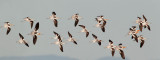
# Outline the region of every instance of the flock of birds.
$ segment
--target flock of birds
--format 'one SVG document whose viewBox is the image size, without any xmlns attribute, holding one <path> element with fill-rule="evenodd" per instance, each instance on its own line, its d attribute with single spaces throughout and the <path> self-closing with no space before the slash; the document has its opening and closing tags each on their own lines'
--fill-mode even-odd
<svg viewBox="0 0 160 60">
<path fill-rule="evenodd" d="M 138 40 L 142 41 L 140 43 L 140 47 L 141 49 L 144 44 L 146 38 L 143 37 L 143 35 L 138 36 L 135 34 L 139 33 L 140 30 L 142 33 L 143 28 L 146 29 L 144 28 L 148 28 L 149 31 L 151 31 L 149 24 L 149 23 L 144 15 L 143 14 L 143 18 L 144 20 L 141 19 L 141 17 L 136 17 L 139 19 L 135 21 L 137 22 L 135 23 L 139 24 L 139 30 L 136 29 L 136 26 L 132 26 L 132 28 L 129 28 L 129 32 L 128 35 L 131 35 L 131 39 L 134 39 L 138 44 Z"/>
<path fill-rule="evenodd" d="M 148 30 L 151 30 L 148 22 L 145 16 L 143 14 L 143 18 L 144 20 L 142 21 L 141 17 L 138 17 L 138 20 L 136 20 L 136 23 L 140 24 L 139 25 L 139 30 L 136 29 L 136 26 L 132 26 L 132 28 L 129 28 L 129 33 L 127 34 L 132 36 L 130 37 L 135 40 L 138 44 L 138 40 L 140 40 L 141 41 L 140 46 L 141 49 L 144 43 L 145 38 L 142 35 L 138 36 L 135 34 L 139 33 L 140 30 L 142 33 L 143 28 L 148 28 Z M 111 50 L 111 53 L 113 57 L 115 53 L 115 50 L 118 50 L 123 60 L 124 58 L 125 60 L 125 55 L 123 51 L 124 48 L 127 48 L 124 46 L 122 46 L 122 43 L 118 44 L 118 46 L 113 45 L 113 41 L 109 39 L 109 45 L 104 48 L 109 48 L 107 49 Z M 74 26 L 76 27 L 77 25 L 82 28 L 81 32 L 84 32 L 86 36 L 87 37 L 88 37 L 90 33 L 89 32 L 84 25 L 78 25 L 79 19 L 81 19 L 81 18 L 77 12 L 76 14 L 75 14 L 70 18 L 73 20 L 75 20 Z M 108 19 L 104 19 L 103 15 L 99 16 L 98 15 L 95 19 L 97 23 L 96 26 L 97 27 L 101 28 L 102 32 L 105 32 L 105 27 Z M 63 49 L 64 42 L 62 42 L 62 37 L 57 32 L 53 31 L 53 32 L 55 35 L 54 39 L 57 39 L 56 43 L 55 41 L 54 44 L 59 45 L 60 50 L 61 52 L 65 51 Z M 41 34 L 38 32 L 39 26 L 39 22 L 37 22 L 34 29 L 34 30 L 29 34 L 33 36 L 33 43 L 35 46 L 38 37 L 37 36 Z M 55 12 L 52 12 L 52 15 L 48 18 L 52 20 L 53 20 L 55 28 L 56 27 L 58 27 L 58 20 L 59 18 L 57 17 Z M 6 34 L 8 35 L 11 30 L 11 26 L 12 26 L 14 25 L 9 23 L 11 22 L 5 22 L 4 27 L 8 29 L 7 30 Z M 29 46 L 29 45 L 25 40 L 22 34 L 20 33 L 19 32 L 20 40 L 18 42 L 22 44 L 25 44 L 28 48 Z M 97 36 L 94 34 L 92 34 L 92 35 L 94 39 L 94 40 L 91 41 L 94 43 L 98 43 L 99 46 L 101 46 L 101 44 L 102 40 L 99 40 Z M 77 44 L 75 37 L 74 39 L 72 35 L 68 30 L 68 35 L 69 37 L 68 41 L 72 42 L 77 45 L 78 43 Z M 24 21 L 30 22 L 31 28 L 32 29 L 34 22 L 34 20 L 29 17 L 27 17 L 23 19 L 26 20 Z"/>
</svg>

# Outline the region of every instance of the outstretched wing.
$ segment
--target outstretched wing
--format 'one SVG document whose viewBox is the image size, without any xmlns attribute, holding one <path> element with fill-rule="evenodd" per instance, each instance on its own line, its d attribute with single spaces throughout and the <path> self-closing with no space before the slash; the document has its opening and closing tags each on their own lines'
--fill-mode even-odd
<svg viewBox="0 0 160 60">
<path fill-rule="evenodd" d="M 80 20 L 76 18 L 75 22 L 74 26 L 75 24 L 75 28 L 76 27 L 79 21 Z"/>
<path fill-rule="evenodd" d="M 137 43 L 138 43 L 138 38 L 136 34 L 134 34 L 134 38 Z"/>
<path fill-rule="evenodd" d="M 120 50 L 120 54 L 123 60 L 124 58 L 125 60 L 125 56 L 123 50 Z"/>
<path fill-rule="evenodd" d="M 20 38 L 23 39 L 25 38 L 19 33 Z"/>
<path fill-rule="evenodd" d="M 63 47 L 60 43 L 60 47 L 59 47 L 62 53 L 63 51 Z"/>
<path fill-rule="evenodd" d="M 101 29 L 104 33 L 105 31 L 105 27 L 103 26 L 102 25 Z"/>
<path fill-rule="evenodd" d="M 85 28 L 85 26 L 83 25 L 79 25 L 80 27 Z"/>
<path fill-rule="evenodd" d="M 72 42 L 77 45 L 77 42 L 75 41 Z"/>
<path fill-rule="evenodd" d="M 142 46 L 143 46 L 145 41 L 143 39 L 142 41 L 141 39 L 140 48 L 142 48 Z"/>
<path fill-rule="evenodd" d="M 35 34 L 33 37 L 33 44 L 35 45 L 37 40 L 37 36 Z"/>
<path fill-rule="evenodd" d="M 96 40 L 97 38 L 97 36 L 93 34 L 92 35 Z"/>
<path fill-rule="evenodd" d="M 53 33 L 56 35 L 60 35 L 58 33 L 53 31 Z"/>
<path fill-rule="evenodd" d="M 72 38 L 72 34 L 71 36 L 70 32 L 68 32 L 69 37 Z"/>
<path fill-rule="evenodd" d="M 143 19 L 144 19 L 146 23 L 147 19 L 146 18 L 143 14 Z"/>
<path fill-rule="evenodd" d="M 142 23 L 140 23 L 139 28 L 142 33 L 143 26 Z"/>
<path fill-rule="evenodd" d="M 55 18 L 54 20 L 54 23 L 55 27 L 58 27 L 58 22 Z"/>
<path fill-rule="evenodd" d="M 6 33 L 8 35 L 11 30 L 11 28 L 9 26 Z"/>
<path fill-rule="evenodd" d="M 32 30 L 33 24 L 35 22 L 32 21 L 30 21 L 31 27 Z"/>
<path fill-rule="evenodd" d="M 113 56 L 114 56 L 115 50 L 116 49 L 112 48 L 112 53 L 111 51 L 112 55 Z"/>
<path fill-rule="evenodd" d="M 98 45 L 101 46 L 101 41 L 98 41 Z"/>
<path fill-rule="evenodd" d="M 39 22 L 37 22 L 37 24 L 35 26 L 35 30 L 36 32 L 39 28 Z"/>
<path fill-rule="evenodd" d="M 88 37 L 89 33 L 90 32 L 86 32 L 86 37 Z"/>
<path fill-rule="evenodd" d="M 150 27 L 151 26 L 147 25 L 148 30 L 151 31 Z"/>
<path fill-rule="evenodd" d="M 29 47 L 28 43 L 25 41 L 24 40 L 24 44 L 28 47 Z"/>
</svg>

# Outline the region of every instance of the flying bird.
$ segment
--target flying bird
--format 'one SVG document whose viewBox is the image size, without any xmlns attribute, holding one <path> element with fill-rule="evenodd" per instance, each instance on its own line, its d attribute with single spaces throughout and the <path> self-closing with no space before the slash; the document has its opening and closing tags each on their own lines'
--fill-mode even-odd
<svg viewBox="0 0 160 60">
<path fill-rule="evenodd" d="M 34 22 L 31 18 L 27 17 L 23 19 L 26 20 L 24 21 L 30 22 L 31 28 L 32 29 Z"/>
<path fill-rule="evenodd" d="M 56 36 L 55 35 L 54 39 L 58 39 L 58 36 L 60 36 L 57 32 L 53 31 L 53 32 Z"/>
<path fill-rule="evenodd" d="M 74 21 L 75 20 L 74 26 L 76 27 L 78 23 L 80 18 L 81 18 L 77 12 L 76 14 L 75 14 L 71 17 Z"/>
<path fill-rule="evenodd" d="M 97 42 L 100 47 L 101 45 L 101 40 L 98 40 L 97 36 L 93 34 L 92 35 L 94 39 L 92 42 L 94 43 Z"/>
<path fill-rule="evenodd" d="M 56 17 L 56 13 L 54 12 L 52 12 L 52 16 L 50 16 L 50 19 L 53 20 L 55 27 L 58 27 L 58 20 L 57 22 L 58 17 Z"/>
<path fill-rule="evenodd" d="M 138 44 L 138 38 L 136 34 L 141 30 L 136 30 L 136 26 L 132 26 L 132 28 L 129 28 L 129 29 L 128 35 L 131 35 L 132 40 L 133 39 L 133 37 Z"/>
<path fill-rule="evenodd" d="M 72 42 L 77 45 L 77 42 L 76 41 L 72 36 L 70 32 L 68 32 L 68 34 L 70 38 L 69 37 L 68 41 Z"/>
<path fill-rule="evenodd" d="M 139 25 L 139 29 L 142 33 L 143 25 L 143 20 L 142 22 L 141 17 L 136 17 L 139 19 L 135 21 L 137 22 L 136 23 L 140 24 Z"/>
<path fill-rule="evenodd" d="M 148 28 L 149 31 L 151 31 L 149 24 L 149 23 L 144 15 L 143 16 L 143 20 L 144 18 L 143 24 L 144 28 Z"/>
<path fill-rule="evenodd" d="M 123 51 L 123 49 L 126 47 L 122 46 L 122 43 L 120 43 L 117 47 L 117 49 L 119 52 L 123 60 L 124 58 L 125 60 L 125 55 Z"/>
<path fill-rule="evenodd" d="M 107 22 L 105 21 L 109 19 L 104 19 L 102 15 L 100 16 L 99 16 L 96 18 L 95 18 L 98 23 L 97 25 L 96 23 L 96 27 L 100 27 L 103 33 L 104 31 L 105 33 L 105 27 Z"/>
<path fill-rule="evenodd" d="M 113 41 L 111 40 L 109 40 L 109 45 L 106 47 L 111 50 L 112 57 L 113 56 L 114 56 L 115 51 L 115 47 L 117 47 L 113 45 Z"/>
<path fill-rule="evenodd" d="M 111 50 L 111 53 L 113 57 L 115 53 L 115 47 L 117 47 L 113 45 L 113 41 L 109 40 L 109 45 L 106 47 Z"/>
<path fill-rule="evenodd" d="M 60 35 L 59 34 L 57 39 L 59 40 L 54 43 L 57 45 L 59 45 L 59 47 L 62 53 L 63 51 L 64 53 L 63 48 L 63 44 L 64 44 L 61 39 Z"/>
<path fill-rule="evenodd" d="M 37 22 L 35 26 L 34 31 L 33 30 L 31 34 L 33 35 L 33 44 L 35 45 L 37 41 L 37 35 L 41 35 L 40 34 L 38 31 L 39 27 L 39 22 Z"/>
<path fill-rule="evenodd" d="M 148 28 L 149 32 L 151 30 L 149 24 L 149 23 L 144 15 L 143 14 L 143 19 L 145 20 L 142 21 L 141 17 L 137 17 L 138 19 L 139 20 L 135 20 L 137 21 L 135 22 L 139 24 L 139 28 L 142 33 L 143 26 L 144 28 Z"/>
<path fill-rule="evenodd" d="M 139 38 L 138 39 L 142 42 L 140 44 L 140 48 L 142 48 L 142 45 L 143 47 L 145 40 L 144 42 L 145 38 L 141 35 L 137 37 Z"/>
<path fill-rule="evenodd" d="M 29 47 L 28 43 L 25 41 L 23 36 L 19 33 L 20 39 L 18 42 L 22 44 L 24 44 L 28 47 Z"/>
<path fill-rule="evenodd" d="M 96 27 L 100 27 L 103 32 L 105 32 L 105 30 L 106 20 L 105 22 L 104 20 L 102 25 L 101 21 L 97 20 L 97 17 L 96 20 L 98 23 L 97 22 Z"/>
<path fill-rule="evenodd" d="M 89 33 L 87 29 L 86 29 L 84 25 L 79 25 L 81 28 L 82 26 L 82 28 L 81 32 L 85 32 L 86 33 L 86 37 L 88 37 Z"/>
<path fill-rule="evenodd" d="M 11 25 L 9 22 L 5 22 L 4 27 L 8 29 L 7 30 L 6 35 L 8 35 L 11 30 L 12 23 Z"/>
</svg>

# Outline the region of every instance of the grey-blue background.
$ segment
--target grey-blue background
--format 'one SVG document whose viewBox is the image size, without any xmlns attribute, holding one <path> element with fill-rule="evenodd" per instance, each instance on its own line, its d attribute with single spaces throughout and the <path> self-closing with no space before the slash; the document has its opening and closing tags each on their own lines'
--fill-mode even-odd
<svg viewBox="0 0 160 60">
<path fill-rule="evenodd" d="M 160 30 L 159 27 L 160 26 L 159 22 L 160 1 L 158 0 L 0 0 L 0 25 L 3 26 L 4 22 L 8 21 L 15 25 L 16 26 L 12 26 L 12 30 L 8 36 L 6 36 L 6 29 L 4 28 L 0 28 L 0 60 L 9 60 L 13 59 L 18 60 L 16 59 L 27 60 L 42 60 L 46 59 L 49 60 L 53 59 L 60 60 L 120 60 L 121 58 L 118 52 L 119 51 L 116 51 L 115 55 L 112 59 L 110 50 L 103 48 L 108 45 L 108 41 L 109 39 L 113 40 L 115 45 L 118 45 L 119 43 L 123 43 L 123 45 L 127 47 L 124 50 L 126 56 L 126 60 L 158 60 L 160 59 L 159 54 L 160 53 L 159 42 L 160 42 L 159 37 Z M 144 14 L 150 23 L 151 28 L 151 32 L 146 29 L 142 31 L 144 32 L 138 34 L 138 35 L 142 34 L 143 36 L 147 38 L 147 39 L 143 47 L 144 48 L 139 48 L 139 43 L 137 43 L 130 39 L 130 36 L 125 36 L 128 32 L 129 27 L 133 25 L 137 25 L 138 26 L 135 22 L 138 16 L 142 17 L 143 13 Z M 91 32 L 89 33 L 93 33 L 97 35 L 99 39 L 103 40 L 102 45 L 100 48 L 96 43 L 94 44 L 88 42 L 94 39 L 91 35 L 87 38 L 86 39 L 84 33 L 80 33 L 81 28 L 77 26 L 76 28 L 73 26 L 74 22 L 73 20 L 68 20 L 71 16 L 76 13 L 79 13 L 81 17 L 83 17 L 84 18 L 80 20 L 79 24 L 87 25 L 86 26 L 86 28 Z M 54 36 L 52 32 L 55 31 L 59 33 L 63 37 L 63 41 L 65 41 L 69 38 L 67 34 L 68 30 L 77 40 L 78 44 L 77 46 L 71 43 L 72 42 L 67 42 L 64 46 L 64 51 L 63 53 L 59 51 L 58 45 L 50 44 L 56 40 L 50 38 L 54 37 Z M 28 16 L 34 19 L 36 24 L 36 22 L 40 22 L 40 27 L 39 32 L 43 33 L 41 34 L 43 35 L 38 36 L 38 40 L 36 45 L 34 46 L 32 42 L 32 37 L 26 34 L 30 33 L 33 29 L 30 29 L 30 24 L 27 22 L 21 22 L 26 16 Z M 94 18 L 99 15 L 104 15 L 104 18 L 111 19 L 107 22 L 106 31 L 104 34 L 99 28 L 95 27 L 96 22 Z M 52 14 L 50 13 L 54 11 L 57 13 L 57 17 L 61 17 L 58 20 L 59 24 L 59 28 L 55 28 L 52 20 L 46 19 Z M 29 43 L 30 47 L 29 48 L 21 44 L 16 43 L 19 39 L 18 33 L 20 33 L 24 36 L 25 40 Z"/>
</svg>

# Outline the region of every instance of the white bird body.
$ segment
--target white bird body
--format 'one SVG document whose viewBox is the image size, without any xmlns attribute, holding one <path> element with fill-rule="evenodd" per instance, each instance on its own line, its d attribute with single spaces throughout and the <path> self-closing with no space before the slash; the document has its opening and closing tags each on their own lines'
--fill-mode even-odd
<svg viewBox="0 0 160 60">
<path fill-rule="evenodd" d="M 86 32 L 84 33 L 88 32 L 87 29 L 82 29 L 81 32 Z"/>
<path fill-rule="evenodd" d="M 34 20 L 28 17 L 25 18 L 24 19 L 24 20 L 29 22 Z"/>
<path fill-rule="evenodd" d="M 24 44 L 24 40 L 20 39 L 18 42 L 22 44 L 23 42 Z"/>
<path fill-rule="evenodd" d="M 115 45 L 108 43 L 110 44 L 106 47 L 112 51 L 112 48 L 116 49 L 114 48 L 117 46 L 113 46 Z"/>
<path fill-rule="evenodd" d="M 98 39 L 95 39 L 91 41 L 94 43 L 98 42 Z"/>
<path fill-rule="evenodd" d="M 10 27 L 10 24 L 9 23 L 5 23 L 4 26 L 6 28 Z"/>
<path fill-rule="evenodd" d="M 76 40 L 74 38 L 70 38 L 69 37 L 68 41 L 72 42 Z"/>
</svg>

